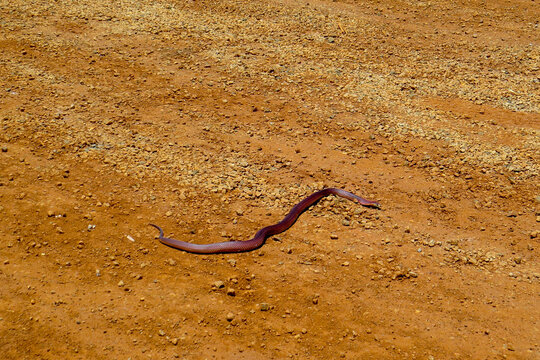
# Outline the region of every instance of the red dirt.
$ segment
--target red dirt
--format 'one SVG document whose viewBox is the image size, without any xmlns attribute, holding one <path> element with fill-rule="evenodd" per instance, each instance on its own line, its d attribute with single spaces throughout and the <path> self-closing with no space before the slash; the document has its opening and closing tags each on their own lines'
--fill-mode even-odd
<svg viewBox="0 0 540 360">
<path fill-rule="evenodd" d="M 270 1 L 125 1 L 59 2 L 14 0 L 0 5 L 0 347 L 3 359 L 170 359 L 328 359 L 463 359 L 540 359 L 539 311 L 540 157 L 540 88 L 539 7 L 536 1 Z M 267 240 L 263 247 L 250 253 L 199 256 L 161 246 L 148 222 L 160 224 L 168 236 L 199 243 L 250 239 L 260 228 L 279 221 L 295 203 L 324 186 L 339 187 L 382 203 L 382 210 L 362 208 L 343 199 L 327 198 L 305 213 L 289 231 Z"/>
</svg>

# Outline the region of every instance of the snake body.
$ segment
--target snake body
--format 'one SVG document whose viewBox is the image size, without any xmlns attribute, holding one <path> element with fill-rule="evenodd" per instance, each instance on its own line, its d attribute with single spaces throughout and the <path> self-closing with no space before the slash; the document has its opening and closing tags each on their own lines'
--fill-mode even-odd
<svg viewBox="0 0 540 360">
<path fill-rule="evenodd" d="M 379 202 L 367 200 L 344 190 L 335 188 L 326 188 L 314 193 L 293 207 L 283 220 L 276 224 L 268 226 L 258 231 L 251 240 L 243 241 L 231 241 L 209 244 L 195 244 L 170 238 L 164 237 L 164 233 L 160 226 L 153 224 L 148 224 L 160 230 L 159 239 L 163 244 L 168 246 L 188 252 L 203 254 L 230 253 L 234 253 L 250 251 L 259 248 L 265 241 L 269 237 L 283 232 L 290 228 L 304 211 L 323 197 L 333 194 L 350 200 L 359 203 L 360 205 L 379 208 Z"/>
</svg>

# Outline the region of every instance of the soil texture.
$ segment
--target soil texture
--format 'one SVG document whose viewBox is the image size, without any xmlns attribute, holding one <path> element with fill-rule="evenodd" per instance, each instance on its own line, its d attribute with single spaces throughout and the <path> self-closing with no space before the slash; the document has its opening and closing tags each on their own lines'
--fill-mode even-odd
<svg viewBox="0 0 540 360">
<path fill-rule="evenodd" d="M 86 1 L 0 0 L 0 359 L 540 359 L 540 4 L 534 0 L 383 1 L 227 0 L 220 1 L 102 0 Z M 369 208 L 329 195 L 304 213 L 290 230 L 268 239 L 259 250 L 238 254 L 194 255 L 161 245 L 150 222 L 162 226 L 166 236 L 199 244 L 251 239 L 258 230 L 281 220 L 296 203 L 323 187 L 337 187 L 381 203 L 381 209 Z"/>
</svg>

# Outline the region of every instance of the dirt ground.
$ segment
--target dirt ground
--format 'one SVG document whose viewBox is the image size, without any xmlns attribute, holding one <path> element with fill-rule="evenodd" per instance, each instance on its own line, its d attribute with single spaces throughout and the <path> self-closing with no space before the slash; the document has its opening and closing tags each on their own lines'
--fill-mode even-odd
<svg viewBox="0 0 540 360">
<path fill-rule="evenodd" d="M 137 0 L 52 1 L 0 0 L 0 359 L 540 359 L 540 8 L 538 0 L 446 1 L 321 1 L 289 0 L 159 1 Z M 332 195 L 306 211 L 289 231 L 268 239 L 262 248 L 248 253 L 219 255 L 192 255 L 160 244 L 149 221 L 162 226 L 166 235 L 198 244 L 250 239 L 260 228 L 278 222 L 299 201 L 322 187 L 338 187 L 381 202 L 381 209 L 365 208 Z"/>
</svg>

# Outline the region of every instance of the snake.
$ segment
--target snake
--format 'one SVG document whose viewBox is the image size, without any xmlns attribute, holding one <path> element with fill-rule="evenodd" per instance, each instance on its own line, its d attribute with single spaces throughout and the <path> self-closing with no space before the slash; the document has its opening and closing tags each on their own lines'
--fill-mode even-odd
<svg viewBox="0 0 540 360">
<path fill-rule="evenodd" d="M 262 246 L 268 237 L 284 232 L 292 226 L 303 212 L 322 198 L 330 195 L 334 195 L 342 197 L 367 207 L 381 208 L 379 202 L 365 199 L 342 189 L 332 188 L 326 188 L 312 194 L 293 207 L 289 213 L 279 223 L 265 227 L 258 231 L 252 239 L 245 241 L 229 241 L 207 244 L 197 244 L 165 237 L 162 228 L 154 224 L 148 224 L 159 230 L 159 239 L 161 243 L 170 247 L 192 253 L 203 254 L 233 253 L 246 252 L 254 250 Z"/>
</svg>

